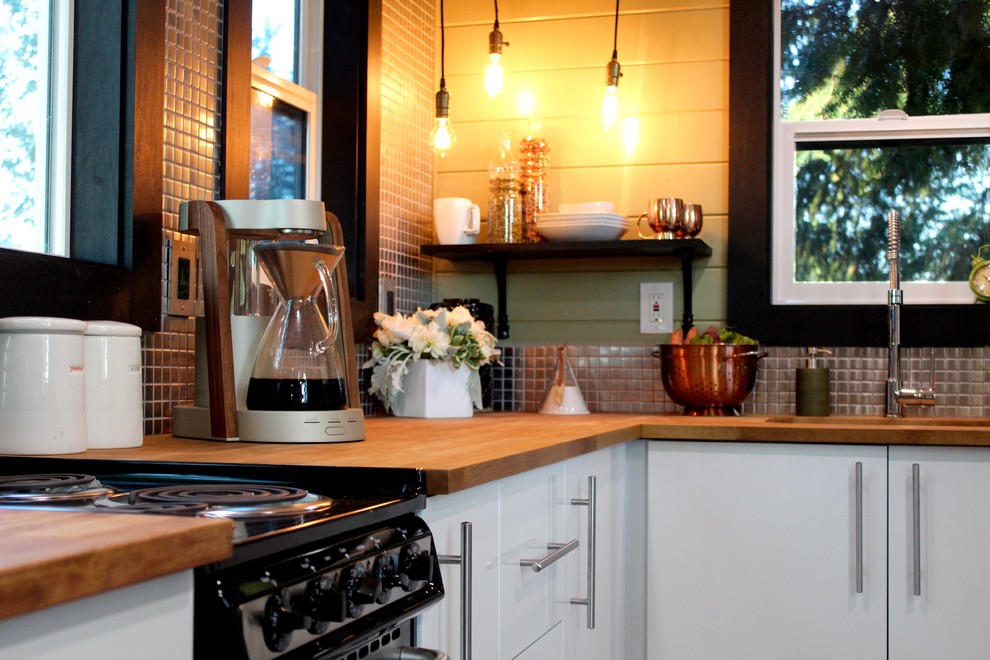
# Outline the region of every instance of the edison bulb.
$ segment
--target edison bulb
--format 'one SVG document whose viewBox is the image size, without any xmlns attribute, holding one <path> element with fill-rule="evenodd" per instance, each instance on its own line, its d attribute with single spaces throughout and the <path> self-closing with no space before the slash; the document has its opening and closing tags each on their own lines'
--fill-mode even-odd
<svg viewBox="0 0 990 660">
<path fill-rule="evenodd" d="M 433 151 L 443 158 L 448 152 L 452 150 L 456 142 L 456 137 L 448 117 L 437 117 L 433 128 L 430 135 L 430 139 Z"/>
<path fill-rule="evenodd" d="M 610 130 L 614 124 L 616 120 L 618 112 L 618 98 L 617 85 L 606 85 L 605 90 L 602 107 L 602 114 L 605 130 Z"/>
<path fill-rule="evenodd" d="M 490 98 L 495 99 L 502 89 L 504 75 L 502 66 L 500 62 L 501 54 L 497 52 L 492 52 L 489 56 L 489 62 L 486 68 L 484 88 Z"/>
</svg>

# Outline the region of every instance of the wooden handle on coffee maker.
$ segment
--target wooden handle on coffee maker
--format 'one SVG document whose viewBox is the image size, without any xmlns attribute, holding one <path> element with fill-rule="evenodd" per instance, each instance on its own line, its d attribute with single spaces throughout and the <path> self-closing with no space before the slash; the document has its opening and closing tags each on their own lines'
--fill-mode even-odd
<svg viewBox="0 0 990 660">
<path fill-rule="evenodd" d="M 232 440 L 239 439 L 237 419 L 231 325 L 231 306 L 227 231 L 221 208 L 212 202 L 200 201 L 190 203 L 188 207 L 188 232 L 199 236 L 203 281 L 209 390 L 211 434 L 214 438 Z"/>
<path fill-rule="evenodd" d="M 349 287 L 345 261 L 347 256 L 345 251 L 344 256 L 339 260 L 335 270 L 340 333 L 344 364 L 347 408 L 361 408 L 358 385 L 357 366 L 353 347 L 354 343 L 351 317 Z M 326 212 L 328 229 L 332 243 L 339 246 L 344 244 L 342 228 L 338 219 L 334 213 Z"/>
</svg>

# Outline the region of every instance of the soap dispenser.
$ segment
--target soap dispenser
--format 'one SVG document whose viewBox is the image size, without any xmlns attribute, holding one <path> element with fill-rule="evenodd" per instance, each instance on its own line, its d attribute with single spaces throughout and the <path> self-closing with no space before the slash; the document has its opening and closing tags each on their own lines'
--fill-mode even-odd
<svg viewBox="0 0 990 660">
<path fill-rule="evenodd" d="M 806 367 L 796 369 L 796 415 L 801 416 L 828 416 L 830 411 L 830 377 L 828 368 L 818 367 L 817 360 L 820 356 L 832 356 L 831 351 L 809 346 Z"/>
</svg>

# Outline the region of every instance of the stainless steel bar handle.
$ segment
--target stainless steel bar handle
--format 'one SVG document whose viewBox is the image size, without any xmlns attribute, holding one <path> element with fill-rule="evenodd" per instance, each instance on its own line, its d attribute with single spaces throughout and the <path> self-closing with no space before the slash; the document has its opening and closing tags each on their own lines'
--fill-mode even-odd
<svg viewBox="0 0 990 660">
<path fill-rule="evenodd" d="M 471 522 L 461 522 L 461 555 L 438 555 L 440 564 L 460 564 L 461 610 L 460 615 L 461 641 L 460 656 L 462 660 L 471 660 L 473 607 L 473 527 Z"/>
<path fill-rule="evenodd" d="M 579 540 L 576 538 L 564 544 L 556 543 L 548 543 L 547 548 L 551 553 L 539 559 L 520 559 L 520 565 L 526 567 L 531 567 L 534 572 L 539 572 L 556 562 L 574 550 L 579 546 Z"/>
<path fill-rule="evenodd" d="M 856 566 L 856 594 L 862 594 L 864 590 L 863 522 L 863 463 L 857 462 L 855 466 L 855 487 L 856 491 L 855 512 L 856 519 L 855 524 Z"/>
<path fill-rule="evenodd" d="M 588 544 L 587 573 L 587 598 L 574 598 L 570 600 L 571 605 L 587 605 L 586 628 L 595 629 L 596 590 L 597 538 L 597 478 L 593 476 L 588 476 L 588 499 L 571 498 L 571 505 L 588 506 L 588 526 L 587 530 Z"/>
<path fill-rule="evenodd" d="M 920 464 L 912 464 L 912 488 L 913 510 L 913 557 L 914 579 L 914 596 L 921 596 L 921 533 L 920 468 Z"/>
</svg>

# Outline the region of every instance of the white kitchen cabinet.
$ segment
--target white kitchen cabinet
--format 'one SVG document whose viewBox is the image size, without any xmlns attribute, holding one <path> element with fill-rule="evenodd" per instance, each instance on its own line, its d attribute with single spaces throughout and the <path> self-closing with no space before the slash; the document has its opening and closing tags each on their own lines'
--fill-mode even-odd
<svg viewBox="0 0 990 660">
<path fill-rule="evenodd" d="M 509 660 L 516 657 L 564 619 L 563 574 L 573 561 L 573 551 L 555 561 L 549 558 L 561 555 L 574 539 L 565 537 L 568 503 L 565 498 L 564 465 L 559 463 L 500 480 L 499 618 L 500 622 L 499 658 Z M 552 660 L 553 656 L 544 656 L 544 660 Z"/>
<path fill-rule="evenodd" d="M 495 660 L 499 657 L 498 576 L 499 550 L 499 483 L 493 482 L 453 494 L 430 497 L 423 517 L 431 528 L 437 551 L 440 555 L 461 556 L 463 551 L 461 544 L 462 522 L 471 523 L 471 564 L 470 569 L 472 594 L 470 632 L 470 639 L 473 660 Z M 442 602 L 430 609 L 420 617 L 418 642 L 421 646 L 443 650 L 454 660 L 462 660 L 461 589 L 461 565 L 445 564 L 442 568 L 442 578 L 445 589 L 445 596 Z"/>
<path fill-rule="evenodd" d="M 513 660 L 547 660 L 564 657 L 564 646 L 565 626 L 564 622 L 559 622 L 541 637 L 515 657 Z"/>
<path fill-rule="evenodd" d="M 990 610 L 990 450 L 983 448 L 958 448 L 891 446 L 889 458 L 890 593 L 889 597 L 890 657 L 899 660 L 942 658 L 961 660 L 987 658 L 990 647 L 990 627 L 986 623 Z M 915 560 L 916 528 L 920 542 L 917 564 Z M 920 507 L 915 522 L 915 501 Z M 916 573 L 919 580 L 915 591 Z M 918 496 L 915 500 L 915 482 Z"/>
<path fill-rule="evenodd" d="M 179 660 L 192 658 L 193 644 L 193 571 L 187 570 L 0 621 L 0 657 L 22 660 L 51 660 L 69 658 L 77 660 L 124 660 L 138 657 L 153 660 Z"/>
<path fill-rule="evenodd" d="M 885 447 L 679 442 L 650 442 L 648 452 L 647 657 L 651 660 L 800 658 L 829 660 L 886 657 L 887 465 Z M 857 486 L 857 465 L 861 465 L 861 498 Z M 861 519 L 861 543 L 857 544 L 857 519 Z M 862 569 L 862 591 L 857 590 L 859 565 Z"/>
<path fill-rule="evenodd" d="M 645 587 L 641 576 L 645 558 L 643 543 L 629 543 L 630 515 L 634 534 L 641 534 L 646 522 L 643 507 L 626 508 L 630 497 L 642 502 L 645 483 L 645 442 L 617 446 L 456 493 L 429 498 L 423 516 L 431 528 L 440 555 L 461 555 L 461 522 L 471 522 L 473 542 L 471 647 L 473 660 L 555 659 L 588 660 L 642 658 Z M 455 660 L 461 660 L 460 567 L 446 564 L 442 569 L 446 598 L 419 618 L 418 644 L 447 652 Z M 597 520 L 595 629 L 587 629 L 587 606 L 570 602 L 588 597 L 588 477 L 595 477 Z M 520 562 L 542 558 L 576 539 L 579 545 L 557 561 L 537 572 Z M 640 605 L 630 604 L 629 592 L 637 594 Z"/>
<path fill-rule="evenodd" d="M 571 660 L 600 660 L 604 658 L 641 658 L 642 621 L 644 608 L 631 602 L 628 596 L 632 581 L 642 583 L 642 571 L 635 568 L 644 566 L 643 544 L 634 541 L 642 535 L 643 524 L 631 524 L 630 519 L 638 509 L 627 507 L 627 488 L 636 477 L 636 470 L 643 466 L 644 442 L 616 446 L 572 459 L 566 462 L 567 494 L 571 504 L 568 514 L 568 538 L 578 538 L 581 543 L 567 572 L 565 598 L 568 604 L 566 614 L 566 659 Z M 593 508 L 595 516 L 594 539 L 588 524 Z M 631 496 L 642 500 L 643 492 L 640 487 Z M 589 611 L 593 606 L 593 620 L 589 620 Z M 589 554 L 595 560 L 589 567 Z"/>
</svg>

